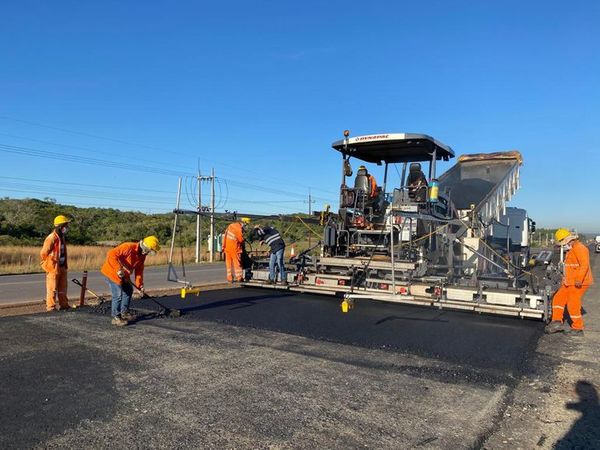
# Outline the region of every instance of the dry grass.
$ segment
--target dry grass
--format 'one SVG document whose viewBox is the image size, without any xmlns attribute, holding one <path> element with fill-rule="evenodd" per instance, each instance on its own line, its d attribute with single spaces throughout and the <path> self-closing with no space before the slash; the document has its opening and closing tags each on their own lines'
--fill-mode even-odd
<svg viewBox="0 0 600 450">
<path fill-rule="evenodd" d="M 0 246 L 0 274 L 13 274 L 42 272 L 39 253 L 42 247 L 30 246 Z M 69 270 L 98 270 L 102 265 L 108 251 L 113 247 L 93 246 L 82 246 L 68 245 Z M 149 256 L 146 261 L 146 265 L 166 265 L 168 261 L 169 249 L 164 247 L 157 255 Z M 195 262 L 195 247 L 182 248 L 185 263 Z M 256 254 L 263 256 L 267 254 L 268 246 L 256 243 L 252 246 Z M 308 242 L 301 241 L 294 245 L 296 255 L 308 247 Z M 181 248 L 176 248 L 174 254 L 174 260 L 175 264 L 181 264 Z M 205 248 L 201 259 L 208 262 L 209 256 Z M 286 257 L 290 257 L 291 246 L 286 246 Z M 220 260 L 221 256 L 217 252 L 215 260 Z M 313 245 L 317 242 L 312 240 Z"/>
<path fill-rule="evenodd" d="M 39 251 L 40 252 L 41 247 L 28 246 L 0 246 L 0 274 L 11 274 L 41 272 Z M 111 247 L 89 246 L 80 246 L 68 245 L 69 267 L 70 270 L 96 270 L 101 267 L 105 259 L 107 253 Z M 148 256 L 146 261 L 146 265 L 163 265 L 168 263 L 168 249 L 164 249 L 156 255 Z M 187 263 L 195 261 L 195 248 L 183 248 L 184 261 Z M 176 249 L 174 256 L 174 261 L 180 265 L 181 260 L 181 249 Z"/>
</svg>

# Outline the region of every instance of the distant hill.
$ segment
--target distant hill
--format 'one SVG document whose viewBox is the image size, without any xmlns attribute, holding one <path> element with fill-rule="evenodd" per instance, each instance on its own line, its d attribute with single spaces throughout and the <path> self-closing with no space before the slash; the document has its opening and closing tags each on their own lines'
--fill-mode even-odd
<svg viewBox="0 0 600 450">
<path fill-rule="evenodd" d="M 157 235 L 162 243 L 170 242 L 173 223 L 173 213 L 145 214 L 141 212 L 122 211 L 110 208 L 82 208 L 70 205 L 62 205 L 50 200 L 0 198 L 0 245 L 40 245 L 51 230 L 54 217 L 62 213 L 73 218 L 68 237 L 70 244 L 92 245 L 104 242 L 113 242 L 134 241 L 151 234 Z M 270 224 L 276 226 L 284 235 L 288 243 L 302 238 L 307 235 L 308 229 L 299 221 L 295 220 L 295 215 L 264 217 L 251 216 L 255 223 Z M 195 215 L 180 215 L 176 245 L 190 246 L 195 244 L 196 219 Z M 228 214 L 217 214 L 215 221 L 216 234 L 221 233 L 234 217 Z M 201 218 L 203 240 L 208 236 L 210 221 L 208 215 Z M 312 221 L 311 227 L 320 233 L 320 228 Z M 301 215 L 304 221 L 308 220 L 306 215 Z"/>
</svg>

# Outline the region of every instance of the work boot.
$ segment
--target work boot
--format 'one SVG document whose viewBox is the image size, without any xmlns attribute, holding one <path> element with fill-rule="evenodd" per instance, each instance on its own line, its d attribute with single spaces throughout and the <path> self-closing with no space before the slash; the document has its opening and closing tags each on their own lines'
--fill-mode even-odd
<svg viewBox="0 0 600 450">
<path fill-rule="evenodd" d="M 46 310 L 47 313 L 52 313 L 56 311 L 57 311 L 55 307 L 47 307 Z"/>
<path fill-rule="evenodd" d="M 70 305 L 67 304 L 66 306 L 61 306 L 59 307 L 59 311 L 63 311 L 71 309 Z"/>
<path fill-rule="evenodd" d="M 275 284 L 275 281 L 270 279 L 266 281 L 266 284 L 271 285 Z"/>
<path fill-rule="evenodd" d="M 287 288 L 288 284 L 287 280 L 284 280 L 279 283 L 283 286 L 286 286 Z"/>
<path fill-rule="evenodd" d="M 137 318 L 137 316 L 129 311 L 125 311 L 127 312 L 121 313 L 121 318 L 128 322 L 135 321 Z"/>
<path fill-rule="evenodd" d="M 546 334 L 551 334 L 559 332 L 564 332 L 565 330 L 563 323 L 559 321 L 553 321 L 546 325 L 546 326 L 544 330 Z"/>
<path fill-rule="evenodd" d="M 565 331 L 565 332 L 570 335 L 575 336 L 583 336 L 584 334 L 584 330 L 582 329 L 575 329 L 571 328 Z"/>
<path fill-rule="evenodd" d="M 118 326 L 124 326 L 128 325 L 128 321 L 118 316 L 112 318 L 112 324 Z"/>
</svg>

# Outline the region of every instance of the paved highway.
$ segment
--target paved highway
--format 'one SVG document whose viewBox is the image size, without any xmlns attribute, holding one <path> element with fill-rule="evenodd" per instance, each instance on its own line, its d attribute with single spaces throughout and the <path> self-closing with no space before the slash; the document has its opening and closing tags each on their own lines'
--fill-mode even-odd
<svg viewBox="0 0 600 450">
<path fill-rule="evenodd" d="M 26 275 L 10 275 L 0 276 L 0 306 L 10 304 L 29 303 L 33 301 L 42 301 L 45 295 L 45 274 L 28 274 Z M 216 263 L 212 264 L 192 265 L 186 267 L 187 280 L 196 285 L 202 283 L 210 283 L 225 281 L 225 268 L 223 263 Z M 179 286 L 175 283 L 167 280 L 167 266 L 152 266 L 146 268 L 144 275 L 146 289 L 159 289 Z M 108 295 L 109 289 L 104 278 L 98 271 L 90 271 L 88 277 L 88 287 L 99 295 Z M 79 287 L 69 281 L 68 293 L 70 298 L 74 299 L 79 297 Z M 82 271 L 70 271 L 69 280 L 73 278 L 81 279 Z M 182 277 L 181 271 L 177 274 Z"/>
</svg>

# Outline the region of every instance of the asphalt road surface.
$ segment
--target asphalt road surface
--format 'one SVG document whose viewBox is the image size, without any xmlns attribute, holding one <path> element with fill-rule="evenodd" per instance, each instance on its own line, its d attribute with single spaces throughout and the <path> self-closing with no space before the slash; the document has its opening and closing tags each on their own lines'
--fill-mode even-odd
<svg viewBox="0 0 600 450">
<path fill-rule="evenodd" d="M 42 301 L 45 297 L 45 274 L 7 275 L 0 276 L 0 306 L 11 304 L 28 303 L 34 301 Z M 196 285 L 202 283 L 212 283 L 226 280 L 225 267 L 223 263 L 192 265 L 186 266 L 186 279 Z M 145 288 L 150 289 L 157 289 L 173 287 L 178 287 L 177 283 L 167 281 L 167 266 L 150 266 L 145 268 L 144 274 Z M 99 271 L 90 271 L 88 275 L 88 288 L 100 295 L 109 295 L 109 288 Z M 79 298 L 79 287 L 69 281 L 73 278 L 82 279 L 82 271 L 70 271 L 69 276 L 68 294 L 70 298 Z M 179 278 L 183 277 L 181 269 L 177 269 Z"/>
<path fill-rule="evenodd" d="M 480 446 L 495 429 L 518 378 L 529 369 L 529 361 L 543 328 L 539 322 L 364 301 L 348 314 L 341 314 L 337 298 L 252 288 L 205 291 L 199 296 L 159 298 L 166 306 L 182 308 L 184 315 L 178 319 L 156 318 L 157 306 L 148 300 L 138 301 L 132 306 L 142 312 L 139 322 L 124 328 L 111 327 L 108 305 L 71 312 L 0 318 L 0 379 L 0 447 L 67 447 L 318 448 L 471 448 Z"/>
</svg>

